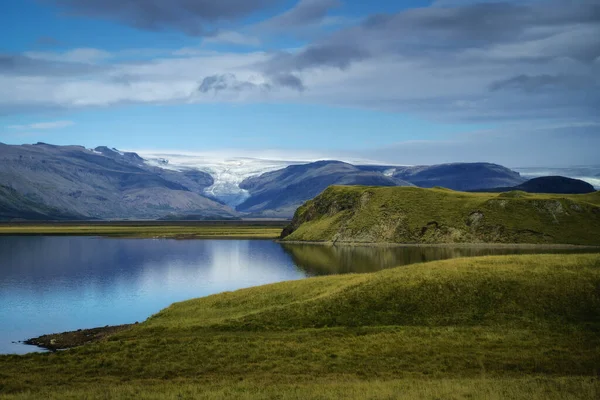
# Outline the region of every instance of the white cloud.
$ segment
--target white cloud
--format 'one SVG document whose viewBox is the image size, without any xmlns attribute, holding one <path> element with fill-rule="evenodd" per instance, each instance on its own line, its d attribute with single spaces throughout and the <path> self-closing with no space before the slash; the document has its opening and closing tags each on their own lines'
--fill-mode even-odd
<svg viewBox="0 0 600 400">
<path fill-rule="evenodd" d="M 64 62 L 88 64 L 93 64 L 110 59 L 114 56 L 112 53 L 102 50 L 93 48 L 79 48 L 63 52 L 25 52 L 24 55 L 33 59 L 36 59 L 49 61 Z"/>
<path fill-rule="evenodd" d="M 45 130 L 66 128 L 75 124 L 73 121 L 63 120 L 61 121 L 45 122 L 41 122 L 23 125 L 13 125 L 6 127 L 9 129 L 22 131 L 25 130 Z"/>
<path fill-rule="evenodd" d="M 205 38 L 203 42 L 208 43 L 231 44 L 237 45 L 257 47 L 262 43 L 259 38 L 252 36 L 233 31 L 223 31 L 214 36 Z"/>
<path fill-rule="evenodd" d="M 28 53 L 23 57 L 0 64 L 0 112 L 54 108 L 75 108 L 136 103 L 161 104 L 165 103 L 268 102 L 306 103 L 354 107 L 415 114 L 431 119 L 449 121 L 474 121 L 547 120 L 567 122 L 595 123 L 600 121 L 596 111 L 600 100 L 600 62 L 590 62 L 590 57 L 597 55 L 599 28 L 572 9 L 563 19 L 545 16 L 545 9 L 533 9 L 521 18 L 511 7 L 496 18 L 495 31 L 482 29 L 477 18 L 465 12 L 423 8 L 380 18 L 337 31 L 330 38 L 296 50 L 273 54 L 266 51 L 238 52 L 218 52 L 199 47 L 184 48 L 151 56 L 147 52 L 136 57 L 136 49 L 126 50 L 113 54 L 97 49 L 76 49 L 63 53 Z M 205 77 L 232 76 L 238 84 L 215 91 L 198 91 Z M 251 44 L 257 40 L 238 32 L 225 31 L 209 39 Z M 533 90 L 523 90 L 523 85 L 544 81 L 565 83 L 558 85 L 540 85 Z M 358 51 L 327 51 L 337 47 L 358 46 Z M 518 23 L 514 29 L 504 29 L 513 18 Z M 538 15 L 550 20 L 547 24 L 535 22 Z M 473 41 L 472 29 L 484 36 Z M 77 66 L 72 73 L 63 73 L 69 65 Z M 270 90 L 249 90 L 258 85 Z M 513 82 L 509 85 L 498 85 L 499 82 Z M 584 22 L 577 25 L 575 16 Z"/>
</svg>

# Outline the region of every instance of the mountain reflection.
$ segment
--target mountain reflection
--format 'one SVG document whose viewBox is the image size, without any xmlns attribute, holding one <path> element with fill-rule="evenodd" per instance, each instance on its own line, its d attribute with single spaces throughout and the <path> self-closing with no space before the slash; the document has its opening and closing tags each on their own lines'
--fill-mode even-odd
<svg viewBox="0 0 600 400">
<path fill-rule="evenodd" d="M 248 287 L 318 275 L 371 272 L 387 268 L 421 262 L 458 257 L 535 252 L 540 252 L 534 249 L 441 248 L 413 247 L 363 247 L 278 244 L 272 241 L 222 240 L 189 240 L 109 239 L 93 237 L 36 237 L 0 237 L 0 344 L 0 353 L 21 353 L 35 350 L 28 346 L 10 343 L 47 333 L 141 321 L 165 307 L 175 302 Z"/>
</svg>

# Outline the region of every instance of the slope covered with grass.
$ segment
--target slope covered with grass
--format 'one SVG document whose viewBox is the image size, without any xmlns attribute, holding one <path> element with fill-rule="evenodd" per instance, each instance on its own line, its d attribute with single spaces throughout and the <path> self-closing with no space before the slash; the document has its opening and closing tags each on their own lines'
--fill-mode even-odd
<svg viewBox="0 0 600 400">
<path fill-rule="evenodd" d="M 322 277 L 257 287 L 174 304 L 144 322 L 105 341 L 62 352 L 21 356 L 0 356 L 0 398 L 220 398 L 390 398 L 548 398 L 594 398 L 600 388 L 596 376 L 600 358 L 600 254 L 590 255 L 547 255 L 468 258 L 413 265 L 369 274 Z"/>
<path fill-rule="evenodd" d="M 312 241 L 346 243 L 514 243 L 600 245 L 600 192 L 581 195 L 563 195 L 531 194 L 522 192 L 494 193 L 466 193 L 443 189 L 427 189 L 408 187 L 356 187 L 332 186 L 314 199 L 306 203 L 298 209 L 291 224 L 284 231 L 282 237 L 289 241 Z"/>
</svg>

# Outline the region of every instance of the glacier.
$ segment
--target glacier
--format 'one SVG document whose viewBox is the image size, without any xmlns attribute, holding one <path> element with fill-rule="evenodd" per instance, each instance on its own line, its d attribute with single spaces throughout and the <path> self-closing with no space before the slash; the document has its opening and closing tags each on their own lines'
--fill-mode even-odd
<svg viewBox="0 0 600 400">
<path fill-rule="evenodd" d="M 143 151 L 136 151 L 145 161 L 147 165 L 168 169 L 180 171 L 188 169 L 196 169 L 210 174 L 214 180 L 214 184 L 205 190 L 205 195 L 216 199 L 234 208 L 245 201 L 250 195 L 247 191 L 239 187 L 242 181 L 250 177 L 277 170 L 296 164 L 302 164 L 313 161 L 309 159 L 292 161 L 288 160 L 266 159 L 247 157 L 224 157 L 210 153 L 155 152 Z"/>
</svg>

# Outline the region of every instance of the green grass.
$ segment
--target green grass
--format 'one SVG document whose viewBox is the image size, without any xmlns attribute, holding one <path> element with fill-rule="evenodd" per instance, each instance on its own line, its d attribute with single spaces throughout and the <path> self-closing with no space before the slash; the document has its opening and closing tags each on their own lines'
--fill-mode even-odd
<svg viewBox="0 0 600 400">
<path fill-rule="evenodd" d="M 186 224 L 182 225 L 161 223 L 157 225 L 144 224 L 140 225 L 131 224 L 121 225 L 34 225 L 0 225 L 0 235 L 67 235 L 100 236 L 134 238 L 242 238 L 271 239 L 279 237 L 281 231 L 281 227 L 270 225 L 237 225 L 233 222 L 222 225 L 215 225 L 199 223 L 195 225 Z"/>
<path fill-rule="evenodd" d="M 29 398 L 271 398 L 292 399 L 315 398 L 479 398 L 596 399 L 600 388 L 597 377 L 600 360 L 600 254 L 584 255 L 528 255 L 458 259 L 407 266 L 374 273 L 315 278 L 240 290 L 174 304 L 129 330 L 101 342 L 62 352 L 21 356 L 0 356 L 0 398 L 12 399 Z"/>
<path fill-rule="evenodd" d="M 516 193 L 471 193 L 457 192 L 446 189 L 427 189 L 408 187 L 349 187 L 335 186 L 327 189 L 320 195 L 299 208 L 291 224 L 285 231 L 287 241 L 313 241 L 343 243 L 516 243 L 600 245 L 600 192 L 583 195 L 555 195 Z"/>
<path fill-rule="evenodd" d="M 145 385 L 121 383 L 107 386 L 92 384 L 83 389 L 63 389 L 52 392 L 45 392 L 43 398 L 50 400 L 75 400 L 138 399 L 161 400 L 201 399 L 279 399 L 283 400 L 326 399 L 356 399 L 360 400 L 381 399 L 406 399 L 410 400 L 433 399 L 455 400 L 470 399 L 504 400 L 508 399 L 549 400 L 597 399 L 600 394 L 600 382 L 594 377 L 558 378 L 543 378 L 489 379 L 482 377 L 461 379 L 432 379 L 380 381 L 357 381 L 321 382 L 290 384 L 274 384 L 270 381 L 249 383 L 237 382 L 228 385 L 212 384 L 197 384 L 185 382 L 152 382 Z M 0 397 L 8 399 L 41 399 L 38 392 L 26 392 L 19 394 Z"/>
</svg>

